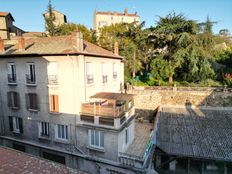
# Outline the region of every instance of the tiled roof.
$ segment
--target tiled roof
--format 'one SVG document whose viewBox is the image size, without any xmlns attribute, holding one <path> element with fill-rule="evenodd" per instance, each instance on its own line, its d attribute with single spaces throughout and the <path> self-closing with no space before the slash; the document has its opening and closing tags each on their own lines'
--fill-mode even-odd
<svg viewBox="0 0 232 174">
<path fill-rule="evenodd" d="M 21 173 L 28 174 L 34 173 L 35 174 L 49 174 L 47 173 L 56 174 L 84 174 L 84 172 L 78 171 L 65 166 L 60 164 L 56 163 L 43 159 L 26 154 L 21 152 L 0 147 L 0 152 L 1 156 L 0 161 L 0 174 L 5 174 L 9 173 L 13 174 L 17 174 Z"/>
<path fill-rule="evenodd" d="M 44 36 L 46 34 L 43 32 L 25 32 L 24 34 L 23 32 L 23 37 L 25 37 L 30 38 L 28 37 L 32 38 L 35 38 Z"/>
<path fill-rule="evenodd" d="M 25 38 L 25 49 L 24 51 L 20 51 L 16 48 L 18 48 L 17 41 L 13 44 L 7 44 L 7 42 L 5 42 L 5 50 L 4 54 L 0 54 L 0 58 L 1 57 L 8 55 L 14 56 L 17 55 L 28 55 L 32 54 L 39 55 L 62 54 L 75 54 L 94 55 L 104 57 L 109 57 L 122 59 L 122 57 L 111 52 L 98 46 L 86 41 L 83 41 L 83 46 L 84 50 L 82 52 L 78 51 L 74 46 L 73 48 L 72 40 L 72 36 L 57 36 L 53 37 L 49 37 L 33 38 L 28 38 L 30 39 Z"/>
<path fill-rule="evenodd" d="M 128 13 L 127 14 L 123 13 L 113 12 L 108 11 L 110 12 L 102 12 L 98 11 L 100 12 L 96 12 L 96 14 L 103 15 L 108 15 L 121 16 L 125 16 L 136 17 L 140 17 L 136 14 L 132 14 Z"/>
<path fill-rule="evenodd" d="M 14 19 L 11 14 L 12 13 L 6 12 L 0 12 L 0 17 L 6 17 L 7 15 L 11 15 L 10 16 L 14 22 Z"/>
<path fill-rule="evenodd" d="M 224 109 L 213 107 L 215 108 L 187 108 L 167 107 L 163 107 L 158 118 L 157 131 L 157 142 L 156 146 L 160 149 L 165 153 L 171 155 L 183 157 L 188 157 L 206 159 L 232 162 L 232 140 L 231 136 L 232 132 L 232 108 L 222 108 Z"/>
</svg>

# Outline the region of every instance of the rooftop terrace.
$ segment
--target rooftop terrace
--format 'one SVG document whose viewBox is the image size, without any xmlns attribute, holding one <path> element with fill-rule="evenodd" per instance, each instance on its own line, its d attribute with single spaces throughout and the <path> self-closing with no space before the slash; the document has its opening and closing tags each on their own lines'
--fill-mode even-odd
<svg viewBox="0 0 232 174">
<path fill-rule="evenodd" d="M 158 117 L 157 143 L 157 147 L 167 154 L 185 157 L 190 157 L 204 159 L 209 159 L 221 161 L 227 161 L 232 162 L 232 120 L 232 108 L 193 108 L 163 107 Z"/>
</svg>

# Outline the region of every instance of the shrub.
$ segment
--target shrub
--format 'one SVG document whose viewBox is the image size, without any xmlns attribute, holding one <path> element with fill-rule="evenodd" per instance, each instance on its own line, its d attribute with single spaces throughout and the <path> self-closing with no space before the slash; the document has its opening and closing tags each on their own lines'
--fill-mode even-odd
<svg viewBox="0 0 232 174">
<path fill-rule="evenodd" d="M 228 87 L 232 87 L 232 74 L 227 73 L 225 74 L 224 75 L 224 82 Z"/>
</svg>

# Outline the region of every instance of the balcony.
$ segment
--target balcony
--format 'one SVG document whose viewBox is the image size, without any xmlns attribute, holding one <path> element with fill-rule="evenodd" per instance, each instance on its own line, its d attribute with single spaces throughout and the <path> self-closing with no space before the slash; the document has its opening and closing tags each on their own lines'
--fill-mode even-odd
<svg viewBox="0 0 232 174">
<path fill-rule="evenodd" d="M 8 74 L 8 83 L 11 84 L 16 84 L 16 74 Z"/>
<path fill-rule="evenodd" d="M 51 85 L 58 85 L 58 76 L 56 75 L 49 75 L 48 78 L 48 84 Z"/>
<path fill-rule="evenodd" d="M 35 76 L 33 76 L 30 74 L 26 74 L 26 83 L 29 85 L 35 85 L 36 84 L 36 80 Z"/>
<path fill-rule="evenodd" d="M 103 101 L 105 102 L 98 102 L 86 103 L 82 104 L 82 114 L 87 115 L 97 116 L 114 117 L 114 118 L 121 117 L 124 113 L 124 106 L 115 106 L 111 103 L 108 103 L 108 101 Z"/>
<path fill-rule="evenodd" d="M 131 94 L 117 93 L 113 93 L 101 92 L 103 93 L 98 93 L 90 97 L 91 102 L 87 103 L 84 103 L 81 105 L 80 120 L 82 123 L 87 124 L 92 124 L 101 126 L 114 127 L 115 129 L 119 129 L 125 122 L 134 116 L 134 107 L 129 107 L 133 101 L 133 96 L 135 96 Z"/>
</svg>

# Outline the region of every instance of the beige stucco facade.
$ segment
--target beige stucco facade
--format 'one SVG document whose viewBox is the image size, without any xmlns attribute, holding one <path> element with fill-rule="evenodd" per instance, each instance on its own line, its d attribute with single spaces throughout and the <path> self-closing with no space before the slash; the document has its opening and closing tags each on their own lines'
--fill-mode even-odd
<svg viewBox="0 0 232 174">
<path fill-rule="evenodd" d="M 96 30 L 98 34 L 99 33 L 101 28 L 105 26 L 109 26 L 113 24 L 120 23 L 127 23 L 140 22 L 140 17 L 136 14 L 138 13 L 133 14 L 129 14 L 126 8 L 124 12 L 125 13 L 111 12 L 95 12 L 94 15 L 94 23 L 93 21 L 94 26 L 94 30 Z"/>
<path fill-rule="evenodd" d="M 20 29 L 13 25 L 14 20 L 9 12 L 7 15 L 1 15 L 0 16 L 0 37 L 5 40 L 10 39 L 13 37 L 22 35 L 23 32 L 24 34 L 24 31 Z M 0 13 L 1 14 L 1 11 Z"/>
<path fill-rule="evenodd" d="M 55 18 L 54 24 L 57 26 L 61 25 L 67 22 L 66 16 L 63 14 L 55 10 L 52 11 L 52 12 L 55 17 Z M 49 17 L 49 13 L 48 12 L 44 14 L 44 17 L 47 18 Z"/>
</svg>

